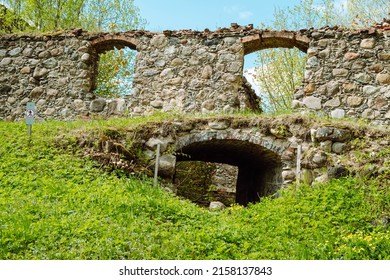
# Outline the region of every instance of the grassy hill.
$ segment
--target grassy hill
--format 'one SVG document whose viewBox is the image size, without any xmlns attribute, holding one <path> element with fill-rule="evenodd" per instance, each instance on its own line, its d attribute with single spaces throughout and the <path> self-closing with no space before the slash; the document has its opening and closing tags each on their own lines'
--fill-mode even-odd
<svg viewBox="0 0 390 280">
<path fill-rule="evenodd" d="M 278 199 L 269 198 L 248 207 L 234 206 L 219 212 L 211 212 L 159 188 L 154 188 L 149 178 L 127 175 L 122 172 L 107 172 L 104 167 L 89 159 L 81 156 L 79 151 L 58 148 L 58 138 L 73 138 L 75 129 L 100 129 L 113 126 L 126 127 L 146 122 L 151 119 L 119 119 L 105 121 L 49 122 L 34 124 L 33 137 L 29 140 L 25 123 L 0 122 L 0 259 L 390 259 L 390 234 L 389 230 L 390 208 L 390 176 L 352 177 L 335 180 L 325 185 L 309 186 L 291 186 L 281 191 Z M 383 147 L 382 155 L 389 167 L 390 147 Z"/>
</svg>

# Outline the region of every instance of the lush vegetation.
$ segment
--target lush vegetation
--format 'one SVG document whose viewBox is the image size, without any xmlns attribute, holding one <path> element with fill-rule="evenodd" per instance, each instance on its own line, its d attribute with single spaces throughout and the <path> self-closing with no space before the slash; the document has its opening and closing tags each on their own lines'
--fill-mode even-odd
<svg viewBox="0 0 390 280">
<path fill-rule="evenodd" d="M 99 129 L 105 126 L 116 127 L 134 125 L 145 120 L 120 120 L 73 122 L 47 122 L 34 125 L 31 141 L 27 136 L 25 124 L 0 122 L 0 259 L 390 259 L 390 235 L 389 228 L 390 204 L 389 179 L 385 177 L 368 179 L 358 178 L 347 178 L 333 181 L 327 185 L 290 187 L 282 191 L 277 199 L 268 198 L 257 204 L 248 207 L 234 206 L 219 212 L 211 212 L 161 189 L 153 187 L 150 179 L 130 176 L 115 172 L 107 173 L 99 165 L 77 153 L 58 148 L 56 139 L 66 137 L 72 138 L 72 131 L 82 128 Z"/>
</svg>

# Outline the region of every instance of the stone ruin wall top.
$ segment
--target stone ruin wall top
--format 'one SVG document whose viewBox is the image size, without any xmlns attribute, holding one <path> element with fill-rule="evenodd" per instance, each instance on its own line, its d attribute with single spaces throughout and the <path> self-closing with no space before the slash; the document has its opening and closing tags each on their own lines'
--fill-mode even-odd
<svg viewBox="0 0 390 280">
<path fill-rule="evenodd" d="M 27 101 L 36 101 L 39 118 L 72 119 L 93 114 L 108 116 L 115 115 L 142 115 L 158 110 L 184 112 L 206 112 L 246 110 L 257 110 L 259 100 L 243 77 L 244 55 L 262 49 L 280 47 L 296 47 L 307 54 L 308 59 L 303 84 L 294 96 L 293 106 L 302 110 L 311 110 L 336 117 L 366 117 L 376 122 L 389 124 L 390 76 L 390 57 L 389 42 L 390 32 L 387 26 L 383 24 L 372 29 L 353 31 L 334 28 L 314 29 L 295 31 L 276 31 L 255 29 L 251 26 L 236 26 L 210 31 L 206 29 L 202 32 L 189 30 L 169 31 L 158 33 L 139 30 L 119 33 L 101 33 L 93 34 L 80 30 L 73 30 L 58 34 L 33 36 L 23 35 L 4 35 L 0 37 L 0 119 L 18 120 L 23 118 Z M 97 70 L 99 54 L 114 48 L 128 47 L 137 50 L 134 81 L 131 94 L 122 98 L 106 99 L 96 97 L 93 92 Z"/>
</svg>

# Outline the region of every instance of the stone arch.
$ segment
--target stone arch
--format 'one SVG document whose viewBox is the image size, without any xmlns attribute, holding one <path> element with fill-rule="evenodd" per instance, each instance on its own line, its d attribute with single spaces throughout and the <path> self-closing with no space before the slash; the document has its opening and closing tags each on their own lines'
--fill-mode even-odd
<svg viewBox="0 0 390 280">
<path fill-rule="evenodd" d="M 270 48 L 293 48 L 295 47 L 302 51 L 306 53 L 309 45 L 310 40 L 307 36 L 299 34 L 295 32 L 291 31 L 262 31 L 261 33 L 244 37 L 241 39 L 244 49 L 244 55 L 257 51 Z"/>
<path fill-rule="evenodd" d="M 226 164 L 238 167 L 238 174 L 236 184 L 236 203 L 243 205 L 247 205 L 248 203 L 260 201 L 260 198 L 266 196 L 273 194 L 282 187 L 283 183 L 282 176 L 282 165 L 281 154 L 284 149 L 278 150 L 271 142 L 249 134 L 241 134 L 237 131 L 231 133 L 224 131 L 204 131 L 199 133 L 187 135 L 183 137 L 176 142 L 177 161 L 195 161 L 212 162 L 222 164 Z"/>
<path fill-rule="evenodd" d="M 133 50 L 136 50 L 139 42 L 136 38 L 130 37 L 123 34 L 107 34 L 92 40 L 91 45 L 92 49 L 96 51 L 97 54 L 105 53 L 106 52 L 115 49 L 113 48 L 120 49 L 121 49 L 125 47 L 128 47 Z"/>
<path fill-rule="evenodd" d="M 92 50 L 93 60 L 93 68 L 92 85 L 91 90 L 95 90 L 97 86 L 96 81 L 98 75 L 99 61 L 99 55 L 115 49 L 122 49 L 126 47 L 136 51 L 139 41 L 135 38 L 128 36 L 125 34 L 105 34 L 93 40 L 90 45 Z"/>
</svg>

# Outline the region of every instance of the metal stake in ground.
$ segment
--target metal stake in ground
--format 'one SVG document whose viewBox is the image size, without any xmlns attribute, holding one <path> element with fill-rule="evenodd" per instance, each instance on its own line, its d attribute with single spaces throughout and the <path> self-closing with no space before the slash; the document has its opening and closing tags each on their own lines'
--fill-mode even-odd
<svg viewBox="0 0 390 280">
<path fill-rule="evenodd" d="M 34 122 L 35 109 L 36 111 L 35 103 L 33 102 L 28 102 L 26 108 L 26 116 L 25 120 L 28 128 L 28 136 L 31 137 L 32 128 L 32 124 L 34 124 L 35 120 Z"/>
<path fill-rule="evenodd" d="M 154 181 L 154 187 L 158 186 L 157 185 L 157 178 L 159 166 L 160 149 L 160 143 L 158 143 L 157 146 L 156 156 L 155 163 Z"/>
</svg>

